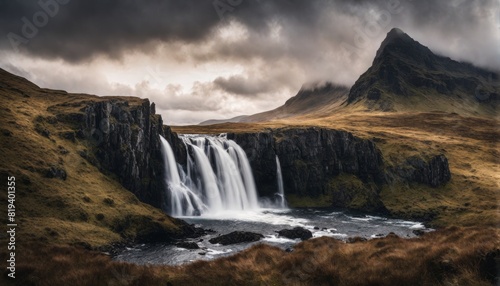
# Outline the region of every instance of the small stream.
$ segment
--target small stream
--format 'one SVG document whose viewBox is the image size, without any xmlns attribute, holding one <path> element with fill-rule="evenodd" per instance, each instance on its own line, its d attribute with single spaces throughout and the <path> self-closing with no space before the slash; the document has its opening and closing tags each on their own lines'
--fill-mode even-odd
<svg viewBox="0 0 500 286">
<path fill-rule="evenodd" d="M 392 232 L 401 237 L 415 237 L 414 230 L 430 231 L 422 223 L 353 213 L 331 209 L 309 209 L 263 209 L 251 211 L 227 211 L 210 216 L 196 217 L 180 217 L 189 223 L 207 229 L 212 229 L 217 232 L 192 240 L 199 245 L 200 249 L 192 250 L 180 248 L 174 245 L 156 244 L 143 244 L 128 248 L 116 256 L 116 260 L 140 264 L 156 264 L 177 265 L 200 260 L 209 260 L 233 254 L 245 249 L 256 243 L 265 243 L 286 249 L 300 242 L 299 238 L 295 240 L 278 237 L 276 231 L 297 226 L 303 227 L 311 231 L 314 237 L 330 236 L 344 241 L 349 237 L 359 236 L 369 239 L 384 236 Z M 224 246 L 217 244 L 212 244 L 207 240 L 221 234 L 226 234 L 236 230 L 256 232 L 266 236 L 258 242 L 244 243 Z"/>
</svg>

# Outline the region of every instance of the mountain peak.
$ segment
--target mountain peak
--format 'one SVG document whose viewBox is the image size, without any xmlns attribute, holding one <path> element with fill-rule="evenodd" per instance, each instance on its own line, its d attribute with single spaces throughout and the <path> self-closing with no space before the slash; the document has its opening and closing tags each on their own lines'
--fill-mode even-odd
<svg viewBox="0 0 500 286">
<path fill-rule="evenodd" d="M 399 53 L 411 54 L 415 54 L 418 50 L 425 53 L 432 53 L 427 48 L 416 41 L 403 31 L 398 28 L 393 28 L 388 32 L 386 37 L 382 43 L 376 54 L 375 60 L 380 57 L 386 52 L 390 52 L 391 51 Z"/>
<path fill-rule="evenodd" d="M 409 38 L 411 39 L 405 32 L 400 29 L 395 27 L 396 28 L 392 28 L 387 34 L 386 39 L 393 38 Z"/>
<path fill-rule="evenodd" d="M 349 93 L 348 100 L 349 104 L 361 101 L 368 109 L 373 110 L 389 111 L 406 110 L 410 104 L 410 97 L 413 105 L 420 104 L 423 110 L 435 110 L 440 104 L 443 110 L 449 110 L 449 104 L 442 105 L 442 102 L 454 101 L 458 104 L 458 97 L 467 99 L 463 101 L 493 102 L 489 106 L 494 109 L 499 103 L 499 89 L 490 83 L 489 78 L 497 78 L 496 73 L 475 67 L 470 64 L 458 62 L 446 57 L 435 55 L 430 49 L 416 41 L 399 29 L 395 28 L 389 32 L 378 50 L 372 65 L 356 82 L 352 87 Z M 477 87 L 485 89 L 485 96 L 477 97 Z"/>
</svg>

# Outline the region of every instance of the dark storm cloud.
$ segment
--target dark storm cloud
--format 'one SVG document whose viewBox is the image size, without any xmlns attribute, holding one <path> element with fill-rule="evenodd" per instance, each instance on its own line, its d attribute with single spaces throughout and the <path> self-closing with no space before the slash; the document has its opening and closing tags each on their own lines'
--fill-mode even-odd
<svg viewBox="0 0 500 286">
<path fill-rule="evenodd" d="M 314 5 L 309 5 L 304 1 L 215 0 L 169 0 L 165 1 L 115 0 L 102 1 L 98 0 L 71 0 L 7 1 L 0 1 L 0 32 L 2 36 L 0 44 L 1 49 L 12 48 L 12 44 L 32 54 L 44 57 L 61 57 L 68 61 L 79 61 L 97 54 L 105 54 L 113 58 L 119 57 L 124 50 L 147 46 L 152 41 L 170 41 L 197 42 L 209 37 L 214 27 L 233 17 L 238 17 L 241 22 L 255 30 L 266 29 L 268 20 L 279 14 L 307 21 L 315 15 Z"/>
<path fill-rule="evenodd" d="M 255 77 L 244 77 L 240 75 L 232 76 L 226 78 L 220 77 L 216 78 L 213 82 L 215 87 L 224 91 L 230 94 L 239 95 L 248 97 L 252 97 L 257 96 L 263 93 L 274 91 L 276 87 L 273 83 L 269 78 Z"/>
<path fill-rule="evenodd" d="M 220 21 L 212 6 L 212 1 L 204 0 L 163 1 L 115 0 L 108 1 L 92 0 L 66 0 L 67 4 L 59 4 L 56 0 L 24 1 L 0 1 L 0 23 L 2 38 L 1 47 L 5 49 L 11 46 L 11 40 L 7 38 L 8 33 L 14 33 L 30 41 L 20 46 L 33 54 L 45 57 L 60 57 L 69 61 L 76 61 L 91 57 L 96 54 L 105 54 L 111 57 L 119 57 L 124 50 L 142 46 L 153 41 L 197 41 L 205 37 L 212 27 Z M 22 30 L 26 23 L 26 18 L 38 31 L 30 40 L 30 29 Z M 53 11 L 45 22 L 40 13 L 46 11 L 46 15 Z M 36 12 L 40 18 L 36 19 Z"/>
<path fill-rule="evenodd" d="M 267 34 L 273 21 L 282 25 L 285 44 L 289 47 L 287 55 L 310 61 L 313 49 L 338 48 L 341 42 L 354 46 L 360 30 L 371 31 L 369 26 L 373 13 L 391 16 L 388 26 L 410 26 L 414 29 L 433 27 L 448 39 L 463 36 L 460 32 L 465 30 L 470 31 L 470 26 L 480 25 L 486 14 L 499 8 L 497 0 L 473 1 L 458 0 L 454 1 L 366 0 L 314 0 L 310 1 L 294 0 L 155 0 L 146 1 L 134 0 L 68 0 L 10 1 L 2 0 L 0 7 L 0 49 L 10 50 L 14 41 L 21 51 L 44 58 L 61 58 L 70 62 L 85 60 L 96 55 L 105 55 L 111 58 L 120 58 L 124 51 L 153 49 L 152 43 L 161 42 L 205 43 L 211 39 L 216 28 L 226 25 L 231 19 L 237 20 L 255 35 Z M 264 58 L 277 53 L 256 49 L 242 49 L 242 57 L 255 56 Z M 238 57 L 238 52 L 220 43 L 219 49 L 211 52 L 216 53 L 230 49 L 232 55 Z M 262 45 L 266 37 L 257 42 L 247 42 L 248 45 Z M 23 32 L 23 27 L 32 24 L 37 33 L 28 28 Z M 306 41 L 323 46 L 308 46 Z M 44 19 L 42 13 L 50 14 Z M 384 34 L 390 27 L 384 27 Z"/>
</svg>

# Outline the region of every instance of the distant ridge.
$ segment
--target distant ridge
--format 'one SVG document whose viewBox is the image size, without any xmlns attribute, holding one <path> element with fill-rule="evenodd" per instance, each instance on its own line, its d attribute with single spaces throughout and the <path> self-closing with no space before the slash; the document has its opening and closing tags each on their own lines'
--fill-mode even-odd
<svg viewBox="0 0 500 286">
<path fill-rule="evenodd" d="M 226 123 L 238 123 L 248 117 L 248 115 L 243 115 L 235 117 L 228 119 L 213 119 L 204 121 L 198 124 L 199 125 L 210 125 Z"/>
</svg>

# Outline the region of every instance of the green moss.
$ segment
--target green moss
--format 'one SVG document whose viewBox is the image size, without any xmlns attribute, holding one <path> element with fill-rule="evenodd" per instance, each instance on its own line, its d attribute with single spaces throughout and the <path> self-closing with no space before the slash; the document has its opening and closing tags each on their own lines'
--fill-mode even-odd
<svg viewBox="0 0 500 286">
<path fill-rule="evenodd" d="M 334 190 L 338 190 L 339 188 L 356 189 L 363 189 L 364 187 L 364 183 L 357 177 L 355 175 L 342 173 L 344 174 L 342 174 L 333 178 L 329 180 L 328 185 L 329 189 L 333 191 Z"/>
<path fill-rule="evenodd" d="M 381 210 L 383 206 L 377 193 L 377 186 L 372 183 L 365 183 L 355 176 L 351 174 L 343 174 L 331 179 L 326 186 L 327 192 L 331 194 L 333 198 L 332 203 L 334 206 L 363 211 L 376 211 Z"/>
<path fill-rule="evenodd" d="M 287 201 L 289 206 L 294 208 L 313 207 L 321 208 L 326 207 L 331 207 L 332 205 L 332 201 L 333 199 L 331 194 L 327 194 L 321 195 L 317 197 L 304 196 L 300 196 L 292 194 L 288 195 L 287 196 Z"/>
<path fill-rule="evenodd" d="M 300 172 L 305 171 L 307 169 L 307 165 L 304 161 L 300 160 L 295 160 L 293 163 L 296 169 Z"/>
</svg>

